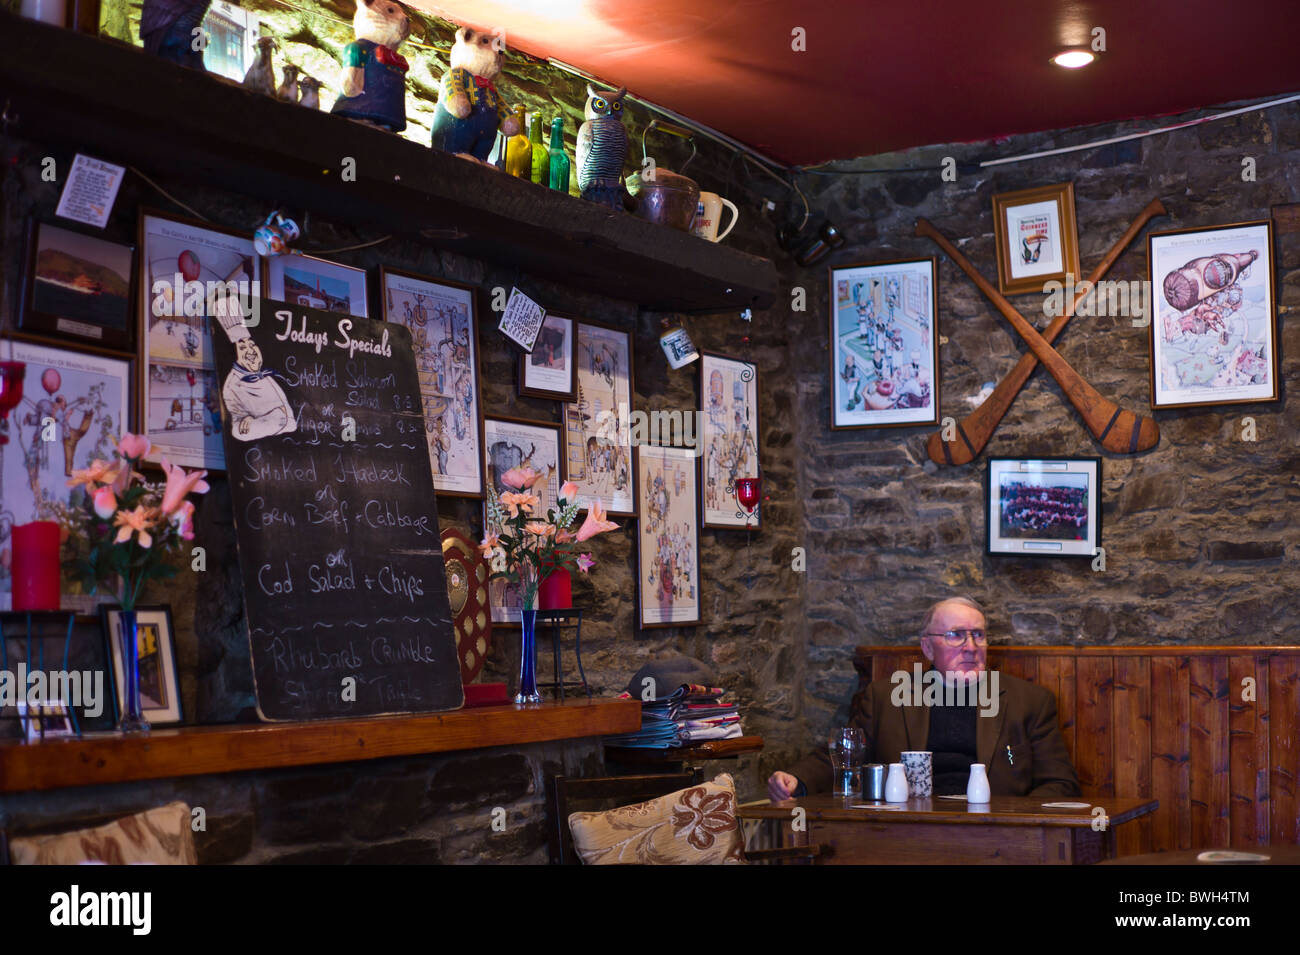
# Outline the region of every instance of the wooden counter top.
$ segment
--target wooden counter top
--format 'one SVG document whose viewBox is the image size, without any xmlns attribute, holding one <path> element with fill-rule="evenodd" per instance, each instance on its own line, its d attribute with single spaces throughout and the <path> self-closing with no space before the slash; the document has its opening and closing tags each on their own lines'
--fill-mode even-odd
<svg viewBox="0 0 1300 955">
<path fill-rule="evenodd" d="M 901 804 L 872 803 L 856 797 L 848 799 L 822 794 L 763 805 L 752 805 L 739 808 L 738 817 L 750 819 L 789 819 L 794 808 L 804 808 L 809 820 L 820 821 L 890 823 L 894 822 L 983 825 L 1091 827 L 1095 820 L 1092 808 L 1101 807 L 1112 827 L 1157 810 L 1159 803 L 1152 799 L 1109 797 L 993 797 L 988 804 L 970 805 L 964 800 L 916 796 Z M 1087 808 L 1070 809 L 1049 807 L 1043 804 L 1063 802 L 1088 803 Z"/>
<path fill-rule="evenodd" d="M 0 742 L 0 793 L 28 791 L 278 767 L 330 763 L 534 743 L 632 732 L 640 728 L 641 705 L 637 700 L 603 699 L 576 699 L 527 707 L 510 704 L 459 710 L 441 714 L 267 724 L 239 724 L 154 730 L 143 737 L 102 734 L 30 744 L 17 740 Z"/>
</svg>

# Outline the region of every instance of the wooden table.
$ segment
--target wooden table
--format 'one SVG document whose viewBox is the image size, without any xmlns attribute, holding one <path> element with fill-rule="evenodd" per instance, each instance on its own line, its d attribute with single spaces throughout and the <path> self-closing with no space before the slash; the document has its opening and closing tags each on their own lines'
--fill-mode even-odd
<svg viewBox="0 0 1300 955">
<path fill-rule="evenodd" d="M 901 804 L 870 804 L 860 799 L 817 795 L 765 805 L 739 807 L 740 818 L 782 820 L 782 845 L 825 845 L 823 860 L 829 864 L 1089 864 L 1117 856 L 1115 829 L 1159 808 L 1156 800 L 1133 798 L 1087 798 L 995 797 L 985 806 L 969 806 L 962 800 L 915 798 Z M 1089 809 L 1044 808 L 1044 802 L 1088 802 Z M 1094 831 L 1094 807 L 1099 806 L 1106 812 L 1106 829 Z M 793 825 L 796 809 L 804 809 L 806 825 L 798 832 Z"/>
<path fill-rule="evenodd" d="M 1219 863 L 1198 861 L 1197 857 L 1204 849 L 1161 852 L 1127 856 L 1107 860 L 1104 864 L 1113 865 L 1138 865 L 1142 866 L 1165 865 L 1214 867 L 1270 865 L 1300 865 L 1300 845 L 1288 844 L 1261 846 L 1248 846 L 1237 850 L 1258 854 L 1267 855 L 1271 857 L 1267 862 L 1245 863 Z"/>
</svg>

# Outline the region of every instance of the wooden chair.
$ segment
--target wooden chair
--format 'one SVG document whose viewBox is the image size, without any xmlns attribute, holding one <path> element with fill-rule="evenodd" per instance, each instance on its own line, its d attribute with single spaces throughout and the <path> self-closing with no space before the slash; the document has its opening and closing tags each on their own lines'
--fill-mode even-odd
<svg viewBox="0 0 1300 955">
<path fill-rule="evenodd" d="M 699 772 L 689 773 L 670 773 L 588 778 L 553 776 L 547 778 L 547 807 L 550 818 L 549 844 L 551 864 L 580 865 L 568 823 L 569 815 L 576 811 L 601 811 L 658 798 L 698 784 L 700 780 Z M 809 862 L 822 854 L 820 845 L 744 851 L 746 863 L 773 862 L 801 859 Z"/>
</svg>

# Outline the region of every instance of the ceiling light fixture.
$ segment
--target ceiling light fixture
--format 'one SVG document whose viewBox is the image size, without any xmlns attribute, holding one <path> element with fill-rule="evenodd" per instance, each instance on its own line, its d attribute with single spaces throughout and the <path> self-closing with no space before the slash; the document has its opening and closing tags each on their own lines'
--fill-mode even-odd
<svg viewBox="0 0 1300 955">
<path fill-rule="evenodd" d="M 1055 56 L 1052 62 L 1061 67 L 1069 69 L 1078 69 L 1091 63 L 1095 58 L 1094 53 L 1084 50 L 1067 50 Z"/>
</svg>

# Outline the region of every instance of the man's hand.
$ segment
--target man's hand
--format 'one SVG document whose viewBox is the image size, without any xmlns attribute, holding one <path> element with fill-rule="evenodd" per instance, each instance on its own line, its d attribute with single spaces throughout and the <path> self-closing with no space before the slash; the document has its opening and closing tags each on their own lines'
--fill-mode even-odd
<svg viewBox="0 0 1300 955">
<path fill-rule="evenodd" d="M 796 777 L 783 771 L 777 771 L 770 776 L 768 782 L 768 790 L 770 798 L 774 802 L 787 800 L 793 797 L 794 791 L 799 787 L 800 783 Z"/>
</svg>

